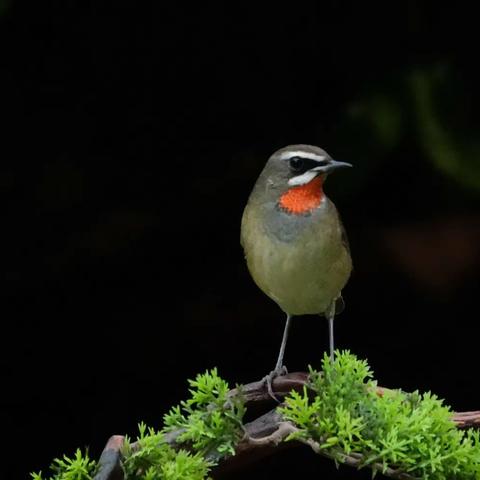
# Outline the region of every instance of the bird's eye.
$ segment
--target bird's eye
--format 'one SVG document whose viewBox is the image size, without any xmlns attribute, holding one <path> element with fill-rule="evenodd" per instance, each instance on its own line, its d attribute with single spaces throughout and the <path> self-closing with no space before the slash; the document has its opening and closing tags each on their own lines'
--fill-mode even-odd
<svg viewBox="0 0 480 480">
<path fill-rule="evenodd" d="M 304 159 L 300 157 L 292 157 L 289 161 L 289 165 L 291 170 L 295 172 L 297 172 L 301 171 L 304 165 Z"/>
</svg>

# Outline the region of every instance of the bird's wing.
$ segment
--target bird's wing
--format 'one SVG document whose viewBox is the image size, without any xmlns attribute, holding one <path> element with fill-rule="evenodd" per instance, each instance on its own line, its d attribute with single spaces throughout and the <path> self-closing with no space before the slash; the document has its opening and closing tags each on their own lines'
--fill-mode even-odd
<svg viewBox="0 0 480 480">
<path fill-rule="evenodd" d="M 348 253 L 351 254 L 349 243 L 345 228 L 341 220 L 340 221 L 341 235 L 341 239 L 342 243 L 347 250 Z"/>
<path fill-rule="evenodd" d="M 345 303 L 342 296 L 340 295 L 335 301 L 335 315 L 341 314 L 344 311 L 345 307 Z"/>
</svg>

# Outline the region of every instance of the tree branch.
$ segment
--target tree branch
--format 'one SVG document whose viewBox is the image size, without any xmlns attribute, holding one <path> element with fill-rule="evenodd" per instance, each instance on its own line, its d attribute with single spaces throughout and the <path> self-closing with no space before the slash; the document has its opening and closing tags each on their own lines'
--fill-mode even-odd
<svg viewBox="0 0 480 480">
<path fill-rule="evenodd" d="M 221 476 L 265 457 L 286 449 L 305 444 L 318 454 L 340 462 L 348 466 L 357 467 L 362 464 L 363 456 L 357 453 L 352 453 L 348 455 L 341 453 L 332 454 L 320 448 L 319 444 L 311 439 L 297 438 L 288 442 L 284 441 L 289 435 L 299 431 L 292 423 L 286 422 L 275 408 L 244 425 L 245 435 L 236 447 L 236 452 L 234 456 L 225 457 L 212 471 L 216 477 Z M 121 452 L 124 437 L 116 435 L 110 438 L 99 460 L 99 471 L 93 480 L 123 480 L 123 473 L 120 466 Z M 266 382 L 261 380 L 241 386 L 240 390 L 250 410 L 263 407 L 273 403 L 266 386 Z M 292 390 L 301 391 L 308 381 L 308 374 L 304 372 L 296 372 L 275 378 L 272 383 L 272 390 L 277 398 L 282 399 Z M 480 428 L 480 411 L 454 412 L 452 418 L 458 429 L 472 428 Z M 386 469 L 385 474 L 392 478 L 400 480 L 414 480 L 414 477 L 392 469 Z M 178 447 L 176 440 L 181 431 L 171 431 L 165 435 L 165 441 L 173 447 Z M 380 464 L 374 464 L 369 466 L 381 472 L 384 466 Z M 239 394 L 239 389 L 233 389 L 227 394 L 231 397 Z M 377 395 L 382 395 L 387 388 L 377 387 Z"/>
</svg>

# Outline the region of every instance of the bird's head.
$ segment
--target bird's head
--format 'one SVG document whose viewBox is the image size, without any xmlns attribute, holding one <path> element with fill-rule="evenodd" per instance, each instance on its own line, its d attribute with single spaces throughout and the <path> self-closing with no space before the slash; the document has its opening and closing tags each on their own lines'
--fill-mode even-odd
<svg viewBox="0 0 480 480">
<path fill-rule="evenodd" d="M 261 176 L 263 182 L 265 182 L 266 192 L 269 197 L 273 196 L 277 198 L 279 207 L 289 213 L 300 214 L 307 213 L 320 204 L 323 197 L 322 185 L 327 175 L 338 169 L 351 166 L 351 164 L 333 160 L 328 153 L 319 147 L 308 145 L 290 145 L 275 152 L 269 159 Z"/>
</svg>

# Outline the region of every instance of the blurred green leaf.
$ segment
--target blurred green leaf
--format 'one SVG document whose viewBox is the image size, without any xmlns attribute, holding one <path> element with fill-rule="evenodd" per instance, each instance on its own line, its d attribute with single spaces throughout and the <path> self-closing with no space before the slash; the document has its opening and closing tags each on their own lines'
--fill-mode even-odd
<svg viewBox="0 0 480 480">
<path fill-rule="evenodd" d="M 456 101 L 463 102 L 461 87 L 453 82 L 449 69 L 432 69 L 428 70 L 419 70 L 410 75 L 409 83 L 413 97 L 417 130 L 419 134 L 421 145 L 425 154 L 440 171 L 465 186 L 480 191 L 480 143 L 477 132 L 472 132 L 466 127 L 462 128 L 462 120 L 466 125 L 467 119 L 456 120 L 453 111 L 440 111 L 440 106 L 445 95 L 454 96 Z"/>
</svg>

